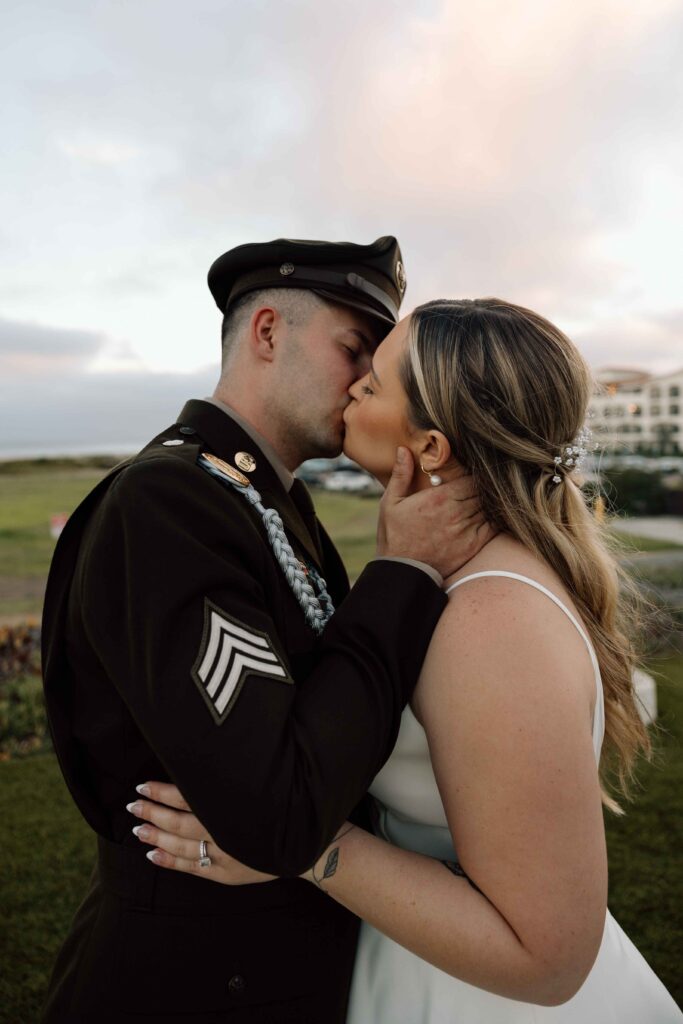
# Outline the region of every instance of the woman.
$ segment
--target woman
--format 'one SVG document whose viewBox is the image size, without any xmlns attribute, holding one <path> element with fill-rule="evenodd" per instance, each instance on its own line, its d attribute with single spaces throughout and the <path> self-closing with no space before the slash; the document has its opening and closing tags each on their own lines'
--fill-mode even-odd
<svg viewBox="0 0 683 1024">
<path fill-rule="evenodd" d="M 346 415 L 346 453 L 386 483 L 398 447 L 406 447 L 419 467 L 415 488 L 434 486 L 458 463 L 473 473 L 484 511 L 501 532 L 465 567 L 445 581 L 450 603 L 440 620 L 410 707 L 405 710 L 395 751 L 370 788 L 378 806 L 376 836 L 347 825 L 305 877 L 363 918 L 349 1012 L 350 1024 L 544 1021 L 657 1024 L 683 1019 L 671 997 L 606 910 L 607 868 L 601 803 L 620 811 L 601 780 L 611 764 L 625 793 L 634 757 L 650 745 L 636 709 L 630 678 L 634 661 L 615 563 L 604 546 L 574 476 L 584 445 L 583 424 L 591 392 L 590 374 L 574 346 L 553 325 L 529 311 L 495 299 L 429 302 L 400 323 L 378 348 L 370 375 L 354 385 Z M 181 829 L 184 840 L 149 826 L 138 837 L 156 846 L 156 864 L 196 872 L 196 840 L 211 839 L 188 812 Z M 266 879 L 213 848 L 206 876 L 230 884 Z M 152 786 L 151 795 L 182 808 L 182 799 L 173 788 Z M 164 820 L 146 804 L 150 821 Z"/>
</svg>

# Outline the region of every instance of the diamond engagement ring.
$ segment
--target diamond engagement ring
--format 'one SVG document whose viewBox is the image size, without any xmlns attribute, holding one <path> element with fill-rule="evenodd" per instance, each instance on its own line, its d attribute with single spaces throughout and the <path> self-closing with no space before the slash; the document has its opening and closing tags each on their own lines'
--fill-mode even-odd
<svg viewBox="0 0 683 1024">
<path fill-rule="evenodd" d="M 207 855 L 207 843 L 204 839 L 199 842 L 199 867 L 202 868 L 210 867 L 212 864 L 211 858 Z"/>
</svg>

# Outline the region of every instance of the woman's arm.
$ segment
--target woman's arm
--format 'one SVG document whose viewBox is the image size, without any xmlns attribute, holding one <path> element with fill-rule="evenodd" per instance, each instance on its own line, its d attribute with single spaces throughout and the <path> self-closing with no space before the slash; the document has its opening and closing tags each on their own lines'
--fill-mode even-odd
<svg viewBox="0 0 683 1024">
<path fill-rule="evenodd" d="M 577 991 L 595 959 L 604 927 L 606 892 L 606 861 L 599 786 L 591 736 L 591 705 L 596 688 L 589 656 L 574 626 L 545 597 L 513 580 L 488 579 L 471 583 L 455 594 L 435 633 L 417 693 L 416 708 L 427 732 L 434 769 L 461 864 L 481 892 L 434 860 L 398 849 L 356 829 L 331 845 L 314 866 L 314 874 L 328 894 L 415 954 L 469 983 L 512 998 L 545 1004 L 563 1002 Z"/>
</svg>

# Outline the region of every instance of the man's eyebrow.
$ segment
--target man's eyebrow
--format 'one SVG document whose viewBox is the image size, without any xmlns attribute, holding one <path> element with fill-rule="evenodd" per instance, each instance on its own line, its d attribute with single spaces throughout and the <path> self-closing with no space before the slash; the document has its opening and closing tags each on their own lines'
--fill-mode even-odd
<svg viewBox="0 0 683 1024">
<path fill-rule="evenodd" d="M 347 331 L 355 336 L 369 349 L 373 349 L 376 347 L 376 343 L 360 329 L 348 327 Z"/>
</svg>

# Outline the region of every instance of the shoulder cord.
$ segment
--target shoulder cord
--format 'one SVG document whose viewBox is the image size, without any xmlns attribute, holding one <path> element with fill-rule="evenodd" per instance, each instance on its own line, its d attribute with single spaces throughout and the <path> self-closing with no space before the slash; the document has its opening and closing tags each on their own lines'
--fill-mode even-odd
<svg viewBox="0 0 683 1024">
<path fill-rule="evenodd" d="M 211 475 L 232 486 L 237 491 L 243 494 L 261 518 L 275 556 L 309 624 L 317 634 L 321 633 L 334 612 L 334 606 L 325 581 L 312 566 L 307 568 L 308 575 L 318 589 L 318 596 L 309 582 L 301 563 L 296 557 L 286 535 L 281 517 L 275 509 L 268 509 L 263 506 L 260 493 L 250 484 L 246 487 L 239 484 L 223 473 L 202 455 L 197 464 Z"/>
</svg>

